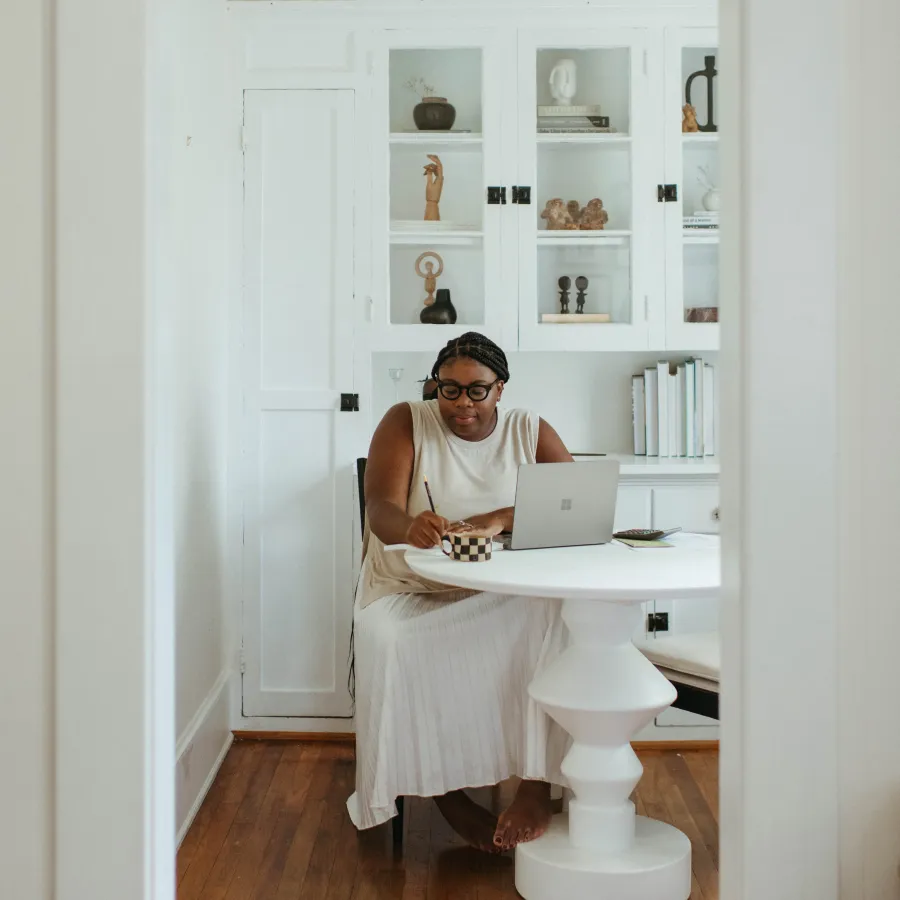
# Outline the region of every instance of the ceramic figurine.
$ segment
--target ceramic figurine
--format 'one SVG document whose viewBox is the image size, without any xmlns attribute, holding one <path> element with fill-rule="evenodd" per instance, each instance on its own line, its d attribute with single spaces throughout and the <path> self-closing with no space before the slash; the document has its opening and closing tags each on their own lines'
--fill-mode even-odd
<svg viewBox="0 0 900 900">
<path fill-rule="evenodd" d="M 549 79 L 551 96 L 558 105 L 565 106 L 570 106 L 575 95 L 577 87 L 577 67 L 575 61 L 571 59 L 560 59 L 551 71 Z"/>
<path fill-rule="evenodd" d="M 582 210 L 578 201 L 576 200 L 570 200 L 567 205 L 567 209 L 571 217 L 574 224 L 578 224 L 581 218 Z"/>
<path fill-rule="evenodd" d="M 577 305 L 576 314 L 583 314 L 586 297 L 586 292 L 589 282 L 585 276 L 577 276 L 575 283 L 578 292 L 577 293 L 576 301 Z"/>
<path fill-rule="evenodd" d="M 563 314 L 569 314 L 569 289 L 571 286 L 571 277 L 563 275 L 558 279 L 558 283 L 560 290 L 560 312 Z"/>
<path fill-rule="evenodd" d="M 426 297 L 424 301 L 425 306 L 431 306 L 435 301 L 434 293 L 436 288 L 436 279 L 443 273 L 443 261 L 440 255 L 433 251 L 425 251 L 416 259 L 415 266 L 415 270 L 418 275 L 424 279 L 425 283 Z M 438 265 L 438 271 L 434 272 L 434 264 L 429 257 L 437 261 Z M 424 260 L 424 273 L 421 266 Z"/>
<path fill-rule="evenodd" d="M 555 198 L 548 201 L 544 209 L 541 214 L 541 218 L 547 220 L 547 230 L 571 230 L 577 228 L 572 219 L 572 217 L 562 199 Z"/>
<path fill-rule="evenodd" d="M 609 219 L 607 211 L 603 208 L 603 204 L 601 198 L 595 198 L 590 200 L 582 212 L 580 219 L 580 229 L 585 230 L 603 230 L 605 225 Z"/>
<path fill-rule="evenodd" d="M 424 174 L 426 178 L 426 203 L 424 221 L 440 221 L 439 202 L 441 197 L 444 180 L 443 167 L 438 155 L 428 154 L 428 157 L 432 162 L 424 167 Z"/>
<path fill-rule="evenodd" d="M 696 116 L 696 110 L 690 103 L 683 105 L 683 110 L 682 133 L 693 133 L 700 131 Z"/>
</svg>

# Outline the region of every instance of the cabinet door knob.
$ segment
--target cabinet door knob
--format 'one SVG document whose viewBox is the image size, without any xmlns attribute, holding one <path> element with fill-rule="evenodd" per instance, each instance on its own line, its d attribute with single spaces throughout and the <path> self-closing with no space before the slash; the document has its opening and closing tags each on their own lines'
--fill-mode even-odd
<svg viewBox="0 0 900 900">
<path fill-rule="evenodd" d="M 712 516 L 713 520 L 718 521 L 720 520 L 720 509 L 721 508 L 717 507 L 712 511 Z"/>
</svg>

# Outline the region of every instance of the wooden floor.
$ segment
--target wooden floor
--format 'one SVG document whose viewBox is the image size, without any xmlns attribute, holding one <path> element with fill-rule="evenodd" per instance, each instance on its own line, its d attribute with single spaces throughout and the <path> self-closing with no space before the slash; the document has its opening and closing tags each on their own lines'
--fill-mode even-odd
<svg viewBox="0 0 900 900">
<path fill-rule="evenodd" d="M 237 742 L 231 749 L 216 780 L 181 847 L 177 859 L 178 900 L 370 900 L 374 898 L 488 900 L 519 897 L 514 887 L 512 854 L 494 858 L 462 846 L 430 801 L 412 797 L 407 803 L 407 832 L 402 853 L 393 851 L 389 825 L 358 834 L 350 822 L 344 804 L 353 789 L 354 763 L 351 745 L 286 742 Z M 674 824 L 688 835 L 693 845 L 693 900 L 718 900 L 718 755 L 715 751 L 641 752 L 645 773 L 634 797 L 638 812 Z M 479 803 L 496 806 L 508 799 L 513 784 L 473 793 Z"/>
</svg>

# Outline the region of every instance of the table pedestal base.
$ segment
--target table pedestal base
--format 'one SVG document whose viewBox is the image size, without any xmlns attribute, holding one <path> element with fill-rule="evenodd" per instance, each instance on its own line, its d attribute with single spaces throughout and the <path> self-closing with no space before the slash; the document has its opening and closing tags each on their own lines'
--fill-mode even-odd
<svg viewBox="0 0 900 900">
<path fill-rule="evenodd" d="M 606 855 L 597 848 L 577 848 L 570 843 L 567 815 L 555 816 L 547 833 L 538 840 L 519 845 L 516 850 L 515 887 L 525 900 L 688 900 L 691 892 L 691 847 L 688 838 L 680 831 L 665 823 L 639 816 L 635 820 L 635 839 L 630 849 Z"/>
</svg>

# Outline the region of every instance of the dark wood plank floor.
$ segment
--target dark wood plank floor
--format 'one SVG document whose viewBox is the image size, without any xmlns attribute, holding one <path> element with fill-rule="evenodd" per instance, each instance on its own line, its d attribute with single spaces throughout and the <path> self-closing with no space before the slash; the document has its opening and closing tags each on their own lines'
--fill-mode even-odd
<svg viewBox="0 0 900 900">
<path fill-rule="evenodd" d="M 389 900 L 502 900 L 519 897 L 514 888 L 512 854 L 495 858 L 464 847 L 429 800 L 407 799 L 407 833 L 402 854 L 393 850 L 389 825 L 358 834 L 350 823 L 344 804 L 353 789 L 354 759 L 351 745 L 288 742 L 237 742 L 230 751 L 217 778 L 182 845 L 177 858 L 178 900 Z M 714 751 L 654 751 L 639 753 L 646 771 L 634 797 L 639 812 L 674 824 L 688 835 L 693 845 L 693 900 L 718 900 L 718 754 Z M 497 808 L 508 800 L 515 785 L 473 792 L 479 803 Z"/>
</svg>

